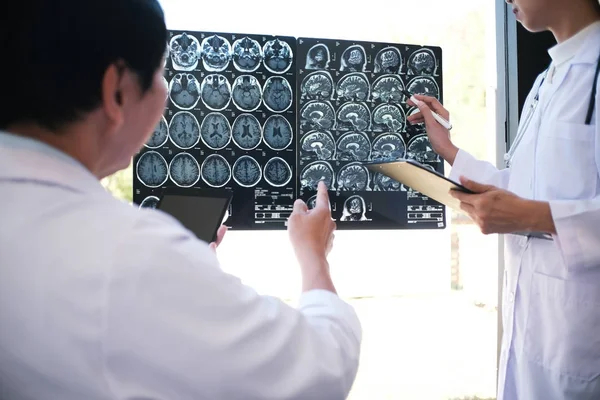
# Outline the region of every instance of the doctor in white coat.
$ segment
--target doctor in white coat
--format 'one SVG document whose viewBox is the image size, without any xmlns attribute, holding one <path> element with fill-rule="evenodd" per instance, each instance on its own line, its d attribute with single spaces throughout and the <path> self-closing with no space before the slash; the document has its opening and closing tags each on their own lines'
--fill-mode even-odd
<svg viewBox="0 0 600 400">
<path fill-rule="evenodd" d="M 503 334 L 499 373 L 498 400 L 551 400 L 556 399 L 585 400 L 600 399 L 600 99 L 598 93 L 598 75 L 600 68 L 600 6 L 597 0 L 510 0 L 518 20 L 530 31 L 551 30 L 559 43 L 549 51 L 553 63 L 538 77 L 526 102 L 519 128 L 519 134 L 506 157 L 506 168 L 498 169 L 490 163 L 478 160 L 452 144 L 448 132 L 432 118 L 431 109 L 448 118 L 448 112 L 434 99 L 416 96 L 427 103 L 420 106 L 421 113 L 409 119 L 414 123 L 425 121 L 431 143 L 436 151 L 453 166 L 450 176 L 478 194 L 472 195 L 455 193 L 463 208 L 479 225 L 484 233 L 506 233 L 506 266 L 503 295 Z M 526 236 L 512 233 L 529 232 Z"/>
<path fill-rule="evenodd" d="M 110 196 L 98 180 L 128 165 L 134 153 L 145 143 L 163 114 L 166 95 L 162 66 L 168 36 L 162 11 L 155 0 L 43 0 L 13 3 L 13 12 L 0 14 L 0 53 L 10 56 L 12 74 L 0 92 L 0 204 L 0 400 L 162 400 L 345 399 L 357 373 L 361 336 L 360 324 L 352 307 L 337 296 L 326 262 L 335 229 L 324 184 L 319 189 L 316 206 L 310 211 L 302 201 L 297 201 L 289 221 L 290 240 L 298 259 L 281 263 L 299 262 L 303 284 L 298 306 L 293 308 L 276 298 L 265 297 L 221 269 L 213 250 L 172 218 L 156 210 L 139 210 Z"/>
</svg>

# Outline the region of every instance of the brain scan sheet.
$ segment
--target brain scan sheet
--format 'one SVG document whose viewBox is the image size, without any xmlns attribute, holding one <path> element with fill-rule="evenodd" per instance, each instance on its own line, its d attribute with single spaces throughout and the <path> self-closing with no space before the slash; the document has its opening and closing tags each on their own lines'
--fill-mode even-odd
<svg viewBox="0 0 600 400">
<path fill-rule="evenodd" d="M 235 230 L 285 229 L 295 199 L 302 198 L 313 209 L 318 181 L 323 180 L 328 185 L 332 214 L 339 229 L 441 229 L 447 224 L 443 205 L 381 174 L 375 174 L 366 167 L 367 163 L 392 161 L 404 158 L 413 159 L 443 174 L 443 163 L 429 142 L 423 124 L 411 125 L 406 119 L 419 110 L 407 105 L 403 91 L 432 96 L 443 102 L 442 50 L 435 46 L 235 33 L 184 31 L 170 31 L 167 47 L 164 82 L 168 89 L 164 114 L 134 160 L 134 203 L 141 208 L 155 208 L 164 187 L 229 189 L 234 193 L 226 225 Z"/>
</svg>

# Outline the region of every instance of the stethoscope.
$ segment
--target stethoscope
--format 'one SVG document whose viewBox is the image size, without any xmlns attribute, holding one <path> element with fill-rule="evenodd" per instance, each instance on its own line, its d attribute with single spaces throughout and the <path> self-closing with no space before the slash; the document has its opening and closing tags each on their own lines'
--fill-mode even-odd
<svg viewBox="0 0 600 400">
<path fill-rule="evenodd" d="M 532 101 L 524 120 L 522 124 L 520 124 L 515 140 L 507 153 L 505 153 L 504 158 L 505 166 L 509 168 L 516 149 L 523 138 L 535 114 L 539 102 L 540 90 L 547 76 L 549 67 L 544 73 L 539 85 L 537 87 L 536 94 Z M 590 126 L 592 119 L 595 106 L 595 100 L 596 96 L 598 79 L 600 74 L 600 59 L 599 57 L 597 64 L 592 88 L 591 97 L 588 104 L 588 109 L 585 124 Z"/>
</svg>

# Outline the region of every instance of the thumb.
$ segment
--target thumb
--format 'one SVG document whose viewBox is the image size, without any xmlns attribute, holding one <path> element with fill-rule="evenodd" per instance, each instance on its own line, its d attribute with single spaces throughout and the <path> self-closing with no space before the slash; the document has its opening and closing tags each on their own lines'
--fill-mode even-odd
<svg viewBox="0 0 600 400">
<path fill-rule="evenodd" d="M 468 189 L 476 193 L 483 193 L 491 190 L 494 189 L 494 186 L 480 183 L 471 180 L 461 175 L 460 180 L 462 185 Z"/>
<path fill-rule="evenodd" d="M 305 202 L 300 199 L 297 199 L 294 204 L 293 211 L 293 212 L 298 213 L 306 213 L 308 210 L 308 208 Z"/>
</svg>

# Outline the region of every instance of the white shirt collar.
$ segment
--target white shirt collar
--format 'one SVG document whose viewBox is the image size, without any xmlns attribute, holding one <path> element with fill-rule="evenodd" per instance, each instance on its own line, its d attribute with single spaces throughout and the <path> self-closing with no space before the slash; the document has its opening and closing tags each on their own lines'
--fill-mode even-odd
<svg viewBox="0 0 600 400">
<path fill-rule="evenodd" d="M 548 52 L 552 60 L 553 65 L 557 67 L 567 62 L 576 56 L 578 52 L 584 44 L 586 40 L 591 34 L 597 30 L 600 30 L 600 21 L 597 21 L 589 25 L 567 40 L 550 48 Z"/>
</svg>

